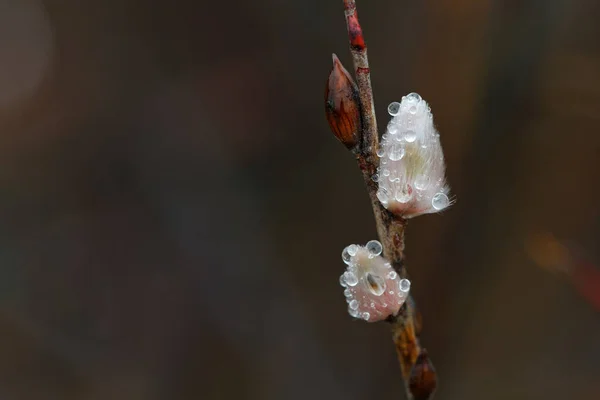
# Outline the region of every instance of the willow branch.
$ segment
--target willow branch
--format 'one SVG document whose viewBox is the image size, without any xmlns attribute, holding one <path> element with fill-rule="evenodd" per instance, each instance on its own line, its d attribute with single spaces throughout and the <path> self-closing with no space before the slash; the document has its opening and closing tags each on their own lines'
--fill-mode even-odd
<svg viewBox="0 0 600 400">
<path fill-rule="evenodd" d="M 355 155 L 363 176 L 373 208 L 378 235 L 383 247 L 384 256 L 391 262 L 395 270 L 403 277 L 408 276 L 404 263 L 404 235 L 406 220 L 394 215 L 384 208 L 377 198 L 377 185 L 372 179 L 379 165 L 379 159 L 376 154 L 379 142 L 367 49 L 354 0 L 344 0 L 344 5 L 347 28 L 356 81 L 356 89 L 359 100 L 359 111 L 360 117 L 357 141 L 345 143 Z M 397 315 L 389 319 L 392 329 L 392 333 L 408 398 L 418 400 L 432 399 L 437 383 L 437 376 L 425 349 L 420 344 L 419 336 L 421 329 L 421 321 L 411 296 L 404 304 Z M 334 67 L 338 60 L 334 56 Z"/>
</svg>

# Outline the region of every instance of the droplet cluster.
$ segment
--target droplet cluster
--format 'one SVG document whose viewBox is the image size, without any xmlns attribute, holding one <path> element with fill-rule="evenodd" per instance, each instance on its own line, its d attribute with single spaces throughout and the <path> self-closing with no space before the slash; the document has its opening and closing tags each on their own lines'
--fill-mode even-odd
<svg viewBox="0 0 600 400">
<path fill-rule="evenodd" d="M 347 246 L 342 253 L 342 259 L 348 266 L 340 278 L 340 283 L 344 290 L 344 295 L 348 304 L 348 311 L 351 316 L 370 322 L 384 320 L 391 315 L 395 315 L 408 296 L 410 288 L 410 281 L 400 278 L 389 262 L 381 256 L 382 246 L 380 242 L 373 240 L 367 243 L 364 247 L 354 244 Z"/>
<path fill-rule="evenodd" d="M 445 181 L 445 162 L 438 134 L 433 124 L 433 118 L 428 104 L 417 93 L 410 93 L 402 98 L 401 103 L 393 102 L 388 107 L 388 111 L 392 118 L 382 139 L 377 154 L 380 159 L 376 180 L 378 187 L 377 197 L 384 207 L 402 217 L 409 218 L 423 214 L 438 212 L 452 204 L 448 196 L 449 189 Z"/>
</svg>

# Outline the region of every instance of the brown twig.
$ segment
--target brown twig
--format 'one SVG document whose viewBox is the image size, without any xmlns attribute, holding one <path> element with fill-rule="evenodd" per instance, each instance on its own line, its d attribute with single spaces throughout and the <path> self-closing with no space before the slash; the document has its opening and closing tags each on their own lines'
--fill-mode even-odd
<svg viewBox="0 0 600 400">
<path fill-rule="evenodd" d="M 376 154 L 379 141 L 366 45 L 360 24 L 354 0 L 344 0 L 345 14 L 359 100 L 360 120 L 358 127 L 358 140 L 350 146 L 356 158 L 363 175 L 372 204 L 378 233 L 383 249 L 384 255 L 402 277 L 406 277 L 407 273 L 404 264 L 404 232 L 407 220 L 395 216 L 384 208 L 376 197 L 377 185 L 372 179 L 380 162 Z M 421 328 L 421 321 L 416 309 L 414 301 L 411 296 L 404 304 L 397 315 L 389 320 L 392 326 L 393 337 L 408 398 L 418 400 L 432 399 L 437 383 L 437 376 L 425 349 L 421 347 L 419 336 Z M 338 60 L 334 56 L 334 69 Z"/>
</svg>

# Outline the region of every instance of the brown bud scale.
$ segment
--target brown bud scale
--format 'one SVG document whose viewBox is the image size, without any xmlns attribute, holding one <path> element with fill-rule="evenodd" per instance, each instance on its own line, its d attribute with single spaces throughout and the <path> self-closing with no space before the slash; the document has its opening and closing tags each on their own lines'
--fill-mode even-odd
<svg viewBox="0 0 600 400">
<path fill-rule="evenodd" d="M 343 66 L 337 56 L 333 54 L 333 67 L 330 73 L 325 92 L 325 100 L 326 116 L 330 127 L 335 136 L 349 149 L 353 148 L 358 144 L 358 140 L 361 127 L 361 108 L 357 86 L 348 72 Z"/>
</svg>

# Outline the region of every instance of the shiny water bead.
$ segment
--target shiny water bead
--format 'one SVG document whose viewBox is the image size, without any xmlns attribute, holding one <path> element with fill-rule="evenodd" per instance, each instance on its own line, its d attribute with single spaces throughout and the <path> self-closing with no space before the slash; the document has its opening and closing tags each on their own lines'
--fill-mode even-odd
<svg viewBox="0 0 600 400">
<path fill-rule="evenodd" d="M 347 246 L 347 249 L 350 256 L 354 256 L 356 255 L 359 248 L 359 246 L 355 244 L 350 244 L 352 245 Z"/>
<path fill-rule="evenodd" d="M 437 210 L 441 210 L 445 208 L 449 205 L 449 199 L 447 195 L 443 193 L 439 193 L 435 194 L 431 202 L 433 208 Z"/>
<path fill-rule="evenodd" d="M 410 130 L 405 131 L 403 137 L 404 135 L 404 139 L 408 142 L 411 143 L 415 141 L 417 137 L 417 133 L 413 130 L 412 130 L 408 129 Z"/>
<path fill-rule="evenodd" d="M 376 152 L 377 156 L 381 158 L 382 157 L 385 155 L 386 151 L 384 147 L 382 146 L 380 146 L 377 150 Z"/>
<path fill-rule="evenodd" d="M 357 310 L 359 306 L 359 304 L 357 300 L 351 300 L 349 304 L 349 307 L 353 310 Z"/>
<path fill-rule="evenodd" d="M 420 102 L 422 99 L 422 97 L 417 93 L 413 92 L 406 95 L 406 99 L 409 101 L 416 103 Z"/>
<path fill-rule="evenodd" d="M 405 154 L 405 150 L 403 146 L 399 144 L 395 143 L 390 147 L 389 151 L 389 155 L 388 156 L 391 161 L 397 161 L 403 158 Z"/>
<path fill-rule="evenodd" d="M 429 183 L 429 177 L 425 175 L 420 175 L 415 179 L 414 184 L 415 182 L 415 188 L 418 190 L 425 190 L 427 187 Z"/>
<path fill-rule="evenodd" d="M 371 178 L 374 182 L 378 182 L 379 178 L 379 176 L 376 172 L 376 174 L 373 174 Z"/>
<path fill-rule="evenodd" d="M 352 287 L 357 285 L 358 281 L 358 277 L 354 273 L 350 271 L 346 271 L 344 274 L 344 280 L 347 285 Z"/>
<path fill-rule="evenodd" d="M 394 197 L 397 202 L 401 203 L 407 203 L 411 200 L 412 196 L 412 191 L 411 191 L 409 186 L 404 186 L 406 187 L 399 188 L 396 192 Z"/>
<path fill-rule="evenodd" d="M 380 242 L 376 240 L 370 240 L 366 245 L 367 250 L 371 256 L 379 256 L 382 252 L 382 246 Z"/>
<path fill-rule="evenodd" d="M 393 102 L 388 105 L 388 112 L 391 116 L 395 116 L 399 113 L 400 107 L 400 103 L 396 102 Z"/>
<path fill-rule="evenodd" d="M 348 264 L 350 263 L 351 256 L 348 252 L 348 248 L 344 248 L 344 250 L 342 252 L 342 258 L 345 263 Z"/>
<path fill-rule="evenodd" d="M 349 289 L 345 289 L 344 292 L 344 296 L 348 298 L 348 297 L 352 297 L 352 294 L 350 290 Z"/>
<path fill-rule="evenodd" d="M 369 312 L 365 312 L 362 314 L 362 318 L 367 321 L 370 319 L 370 314 Z"/>
<path fill-rule="evenodd" d="M 408 292 L 410 289 L 411 284 L 409 280 L 407 279 L 401 279 L 399 283 L 399 290 L 403 292 Z"/>
<path fill-rule="evenodd" d="M 394 271 L 390 271 L 387 276 L 390 279 L 395 279 L 397 277 L 397 273 Z"/>
</svg>

